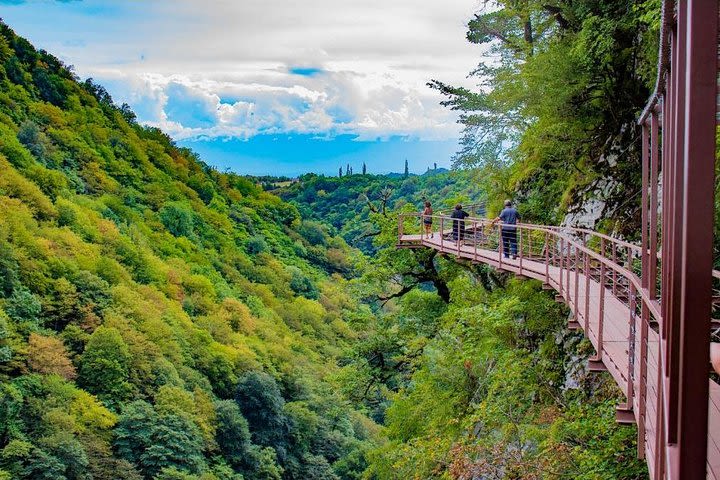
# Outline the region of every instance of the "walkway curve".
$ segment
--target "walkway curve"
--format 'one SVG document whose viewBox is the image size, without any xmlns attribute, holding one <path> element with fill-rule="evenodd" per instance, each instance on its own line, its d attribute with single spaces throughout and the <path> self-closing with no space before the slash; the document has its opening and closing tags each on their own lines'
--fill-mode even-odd
<svg viewBox="0 0 720 480">
<path fill-rule="evenodd" d="M 607 370 L 626 396 L 626 402 L 617 407 L 617 421 L 624 423 L 636 423 L 638 427 L 638 455 L 648 461 L 651 478 L 655 477 L 657 450 L 666 448 L 661 429 L 655 428 L 663 422 L 663 391 L 667 386 L 658 366 L 663 351 L 659 333 L 661 310 L 659 288 L 643 288 L 639 275 L 642 250 L 639 246 L 588 230 L 526 224 L 517 225 L 518 258 L 505 258 L 502 254 L 502 239 L 498 229 L 485 219 L 469 218 L 459 228 L 462 238 L 460 242 L 455 241 L 452 234 L 455 220 L 447 216 L 434 215 L 430 235 L 421 228 L 421 214 L 400 214 L 398 238 L 398 248 L 431 248 L 459 259 L 485 264 L 501 270 L 541 281 L 548 288 L 556 291 L 558 300 L 567 304 L 574 316 L 568 327 L 582 330 L 597 352 L 589 362 L 589 370 Z M 708 409 L 709 425 L 706 472 L 707 478 L 720 479 L 720 385 L 708 377 L 709 387 Z M 713 272 L 714 278 L 720 278 L 720 272 Z"/>
</svg>

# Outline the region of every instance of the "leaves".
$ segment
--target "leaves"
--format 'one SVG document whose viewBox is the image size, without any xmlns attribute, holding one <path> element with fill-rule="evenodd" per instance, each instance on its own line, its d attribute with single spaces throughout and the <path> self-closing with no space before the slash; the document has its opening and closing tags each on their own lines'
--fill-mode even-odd
<svg viewBox="0 0 720 480">
<path fill-rule="evenodd" d="M 524 207 L 524 216 L 540 223 L 557 223 L 592 190 L 599 177 L 609 178 L 623 186 L 607 195 L 604 217 L 613 217 L 619 228 L 630 233 L 638 218 L 635 208 L 626 204 L 627 197 L 634 198 L 638 190 L 638 137 L 635 126 L 636 116 L 650 94 L 656 63 L 658 25 L 650 19 L 659 17 L 659 2 L 652 0 L 628 8 L 627 2 L 559 1 L 547 2 L 525 1 L 504 1 L 485 6 L 468 24 L 468 41 L 485 46 L 492 55 L 485 55 L 477 69 L 470 74 L 480 82 L 478 90 L 454 87 L 435 80 L 429 85 L 447 97 L 443 104 L 460 113 L 460 122 L 464 127 L 460 150 L 454 159 L 457 167 L 480 167 L 483 187 L 491 199 L 516 198 Z"/>
<path fill-rule="evenodd" d="M 28 342 L 28 364 L 31 370 L 43 374 L 56 374 L 68 380 L 74 379 L 77 374 L 74 366 L 70 361 L 67 350 L 60 339 L 53 337 L 46 337 L 31 332 Z"/>
</svg>

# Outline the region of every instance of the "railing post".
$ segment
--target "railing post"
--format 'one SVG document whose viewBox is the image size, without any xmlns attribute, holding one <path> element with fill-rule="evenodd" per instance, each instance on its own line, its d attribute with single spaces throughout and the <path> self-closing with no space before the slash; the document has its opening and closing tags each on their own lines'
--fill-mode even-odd
<svg viewBox="0 0 720 480">
<path fill-rule="evenodd" d="M 601 253 L 600 276 L 600 284 L 599 307 L 598 323 L 597 342 L 598 340 L 597 351 L 597 360 L 601 361 L 603 356 L 603 341 L 604 319 L 604 305 L 606 285 L 606 266 L 604 260 L 606 252 L 605 245 L 605 239 L 601 237 Z"/>
<path fill-rule="evenodd" d="M 652 149 L 650 157 L 650 192 L 648 220 L 650 230 L 648 239 L 649 247 L 647 273 L 650 281 L 648 285 L 650 299 L 653 300 L 657 298 L 657 285 L 658 281 L 657 274 L 658 260 L 657 256 L 658 242 L 657 216 L 658 208 L 658 181 L 659 159 L 659 141 L 658 137 L 659 131 L 658 113 L 654 111 L 651 115 L 651 121 L 650 138 Z"/>
<path fill-rule="evenodd" d="M 477 255 L 478 235 L 478 225 L 476 220 L 474 220 L 473 223 L 474 249 L 473 258 L 474 262 L 477 262 Z"/>
<path fill-rule="evenodd" d="M 425 229 L 425 215 L 423 215 L 421 214 L 418 218 L 420 221 L 420 242 L 422 245 L 423 241 L 423 236 Z"/>
<path fill-rule="evenodd" d="M 519 260 L 519 272 L 521 276 L 522 274 L 523 265 L 522 242 L 522 228 L 518 227 L 516 227 L 516 231 L 518 236 L 517 239 L 517 243 L 516 247 Z"/>
<path fill-rule="evenodd" d="M 550 261 L 549 248 L 550 248 L 549 243 L 549 233 L 547 230 L 545 233 L 545 283 L 550 286 L 549 277 L 549 265 Z"/>
<path fill-rule="evenodd" d="M 686 20 L 686 62 L 678 67 L 687 80 L 682 93 L 685 97 L 683 141 L 679 173 L 682 185 L 682 210 L 674 212 L 681 220 L 678 273 L 680 278 L 678 315 L 671 320 L 678 326 L 673 331 L 673 335 L 672 365 L 677 369 L 671 377 L 676 383 L 670 387 L 671 397 L 668 404 L 677 410 L 673 417 L 671 409 L 669 417 L 675 419 L 675 439 L 677 443 L 677 469 L 684 478 L 700 478 L 707 474 L 708 414 L 709 383 L 708 378 L 710 316 L 712 295 L 713 237 L 716 136 L 718 11 L 718 1 L 689 0 L 678 4 L 678 11 L 686 10 L 685 15 L 678 14 L 678 23 Z"/>
<path fill-rule="evenodd" d="M 567 301 L 569 305 L 572 300 L 572 293 L 570 284 L 571 260 L 572 245 L 569 240 L 567 243 L 567 250 L 565 264 L 565 271 L 566 281 L 565 286 Z"/>
<path fill-rule="evenodd" d="M 440 230 L 439 234 L 440 236 L 440 248 L 443 253 L 444 251 L 444 216 L 440 216 L 440 222 L 439 226 Z"/>
<path fill-rule="evenodd" d="M 579 300 L 579 273 L 578 260 L 579 250 L 576 245 L 574 259 L 574 267 L 575 274 L 574 285 L 575 289 L 574 294 L 574 309 L 576 320 L 580 310 L 578 302 Z"/>
<path fill-rule="evenodd" d="M 589 330 L 590 326 L 589 322 L 590 302 L 590 285 L 591 287 L 590 279 L 590 256 L 588 252 L 585 252 L 585 263 L 584 267 L 585 273 L 585 302 L 584 306 L 585 310 L 584 312 L 585 334 L 588 338 L 590 334 Z"/>
<path fill-rule="evenodd" d="M 629 328 L 628 343 L 628 372 L 626 396 L 627 401 L 626 405 L 626 409 L 632 411 L 634 408 L 634 383 L 636 378 L 635 371 L 635 358 L 636 336 L 636 329 L 637 321 L 636 310 L 637 306 L 636 301 L 636 293 L 635 286 L 631 281 L 630 286 L 629 297 L 630 314 L 628 328 Z"/>
<path fill-rule="evenodd" d="M 457 227 L 457 238 L 456 242 L 457 252 L 457 257 L 460 257 L 461 245 L 464 235 L 464 220 L 455 220 L 454 228 L 456 224 Z"/>
<path fill-rule="evenodd" d="M 559 287 L 558 291 L 561 296 L 563 296 L 563 270 L 564 248 L 564 238 L 560 235 L 560 241 L 559 264 Z"/>
<path fill-rule="evenodd" d="M 504 240 L 501 227 L 497 228 L 499 243 L 498 241 L 499 249 L 499 267 L 502 268 L 504 252 Z"/>
<path fill-rule="evenodd" d="M 638 455 L 640 459 L 645 458 L 646 428 L 646 417 L 647 379 L 647 362 L 648 340 L 649 310 L 644 300 L 641 305 L 640 332 L 640 338 L 639 342 L 640 352 L 639 390 L 638 407 Z M 658 370 L 661 370 L 660 365 L 657 366 Z M 659 357 L 657 362 L 660 363 Z"/>
<path fill-rule="evenodd" d="M 617 296 L 617 271 L 613 268 L 612 275 L 612 279 L 613 284 L 612 288 L 612 292 L 614 296 Z M 614 264 L 617 264 L 617 253 L 616 246 L 614 242 L 612 242 L 611 245 L 612 259 Z"/>
</svg>

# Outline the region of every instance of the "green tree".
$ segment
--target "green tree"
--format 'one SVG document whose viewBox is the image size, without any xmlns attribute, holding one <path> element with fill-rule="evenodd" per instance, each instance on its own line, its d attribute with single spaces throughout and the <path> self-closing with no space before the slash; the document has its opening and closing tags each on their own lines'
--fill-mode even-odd
<svg viewBox="0 0 720 480">
<path fill-rule="evenodd" d="M 91 476 L 88 473 L 89 460 L 85 450 L 80 442 L 75 436 L 68 432 L 59 432 L 47 437 L 42 438 L 41 441 L 47 451 L 55 457 L 58 461 L 64 465 L 64 475 L 69 480 L 91 480 Z"/>
<path fill-rule="evenodd" d="M 65 471 L 65 466 L 56 458 L 29 442 L 18 440 L 12 440 L 4 447 L 0 453 L 0 466 L 11 474 L 13 479 L 24 480 L 66 480 Z"/>
<path fill-rule="evenodd" d="M 278 465 L 278 460 L 276 452 L 273 448 L 267 447 L 263 448 L 257 446 L 253 446 L 253 453 L 254 463 L 250 473 L 249 478 L 260 480 L 279 480 L 283 477 L 284 469 Z"/>
<path fill-rule="evenodd" d="M 92 334 L 80 359 L 80 367 L 78 381 L 87 390 L 96 395 L 108 406 L 117 410 L 121 403 L 128 399 L 132 391 L 132 387 L 129 381 L 129 371 L 131 358 L 129 348 L 118 331 L 114 328 L 101 326 Z"/>
<path fill-rule="evenodd" d="M 11 331 L 10 333 L 9 319 L 3 310 L 0 309 L 0 364 L 8 362 L 12 359 L 13 352 L 10 342 Z"/>
<path fill-rule="evenodd" d="M 16 322 L 27 322 L 31 324 L 37 324 L 40 313 L 42 309 L 41 303 L 36 295 L 32 294 L 26 287 L 22 286 L 20 288 L 16 288 L 7 300 L 4 308 L 9 317 Z"/>
<path fill-rule="evenodd" d="M 19 267 L 15 259 L 11 245 L 0 239 L 0 294 L 2 297 L 6 297 L 10 296 L 15 288 L 19 286 Z"/>
<path fill-rule="evenodd" d="M 251 436 L 247 420 L 243 417 L 239 407 L 234 401 L 230 400 L 219 401 L 215 404 L 217 420 L 216 440 L 224 456 L 231 465 L 238 467 L 247 466 L 250 461 L 251 449 Z"/>
<path fill-rule="evenodd" d="M 243 415 L 249 424 L 254 442 L 264 446 L 276 446 L 285 444 L 289 429 L 288 420 L 283 411 L 285 402 L 275 379 L 266 373 L 256 371 L 252 371 L 245 374 L 239 379 L 236 390 L 235 399 Z"/>
<path fill-rule="evenodd" d="M 200 473 L 205 467 L 202 436 L 197 427 L 188 419 L 174 415 L 164 415 L 159 417 L 158 422 L 151 430 L 148 444 L 141 455 L 139 464 L 140 470 L 150 477 L 157 475 L 162 469 L 172 467 L 191 473 Z"/>
<path fill-rule="evenodd" d="M 328 462 L 324 457 L 316 455 L 308 454 L 303 459 L 303 471 L 302 478 L 317 480 L 340 480 Z"/>
<path fill-rule="evenodd" d="M 113 442 L 115 449 L 120 457 L 135 465 L 140 465 L 141 461 L 141 457 L 147 447 L 150 443 L 153 429 L 158 422 L 158 416 L 153 407 L 146 402 L 138 400 L 128 404 L 124 407 L 114 431 L 114 437 Z"/>
<path fill-rule="evenodd" d="M 159 215 L 163 224 L 171 234 L 177 237 L 182 236 L 193 238 L 195 224 L 195 220 L 192 212 L 182 205 L 173 203 L 166 205 L 160 210 Z"/>
<path fill-rule="evenodd" d="M 629 234 L 637 230 L 638 206 L 628 206 L 627 199 L 636 197 L 639 188 L 636 116 L 648 97 L 655 76 L 659 3 L 653 0 L 640 2 L 631 9 L 624 1 L 595 2 L 587 1 L 526 2 L 504 1 L 481 9 L 469 23 L 467 37 L 470 42 L 487 46 L 494 55 L 486 57 L 472 74 L 480 79 L 480 88 L 474 90 L 449 86 L 436 80 L 430 84 L 448 98 L 443 104 L 459 112 L 464 129 L 460 149 L 454 160 L 456 167 L 481 167 L 480 182 L 494 200 L 491 210 L 498 208 L 504 198 L 516 196 L 524 206 L 526 217 L 541 223 L 559 222 L 570 207 L 590 196 L 601 196 L 605 206 L 604 217 L 612 217 L 618 229 Z M 600 178 L 614 186 L 598 192 Z"/>
<path fill-rule="evenodd" d="M 202 436 L 196 425 L 189 419 L 173 414 L 159 415 L 150 404 L 140 401 L 135 401 L 127 406 L 120 417 L 115 432 L 114 444 L 116 450 L 121 457 L 135 465 L 146 477 L 151 478 L 159 474 L 163 469 L 174 468 L 184 472 L 197 473 L 204 469 L 203 446 Z"/>
<path fill-rule="evenodd" d="M 310 278 L 308 278 L 298 267 L 289 267 L 292 277 L 291 276 L 290 287 L 294 293 L 309 299 L 317 299 L 319 295 L 319 291 Z"/>
</svg>

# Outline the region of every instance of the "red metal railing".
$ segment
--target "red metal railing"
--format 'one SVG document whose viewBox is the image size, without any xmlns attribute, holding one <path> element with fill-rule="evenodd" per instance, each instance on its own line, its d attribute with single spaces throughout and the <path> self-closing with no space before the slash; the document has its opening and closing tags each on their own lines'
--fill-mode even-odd
<svg viewBox="0 0 720 480">
<path fill-rule="evenodd" d="M 659 396 L 657 447 L 652 460 L 654 478 L 701 478 L 708 474 L 720 475 L 720 465 L 706 465 L 718 445 L 708 441 L 708 433 L 720 428 L 718 424 L 708 424 L 708 397 L 707 366 L 709 350 L 712 302 L 712 264 L 716 115 L 718 32 L 718 2 L 714 0 L 695 0 L 676 2 L 664 0 L 658 73 L 655 91 L 638 121 L 642 129 L 642 293 L 652 300 L 660 299 L 660 315 L 655 317 L 659 326 L 658 370 Z M 643 309 L 641 313 L 642 324 L 646 324 L 652 315 Z M 655 283 L 658 270 L 661 278 L 659 293 Z"/>
<path fill-rule="evenodd" d="M 404 224 L 414 215 L 402 215 L 399 220 L 399 247 L 425 246 L 540 280 L 557 290 L 598 352 L 589 367 L 607 368 L 628 397 L 619 411 L 619 420 L 638 422 L 638 454 L 646 459 L 653 479 L 683 479 L 720 478 L 720 386 L 709 377 L 710 344 L 713 306 L 719 298 L 713 296 L 713 282 L 719 286 L 720 274 L 712 271 L 718 60 L 718 0 L 663 0 L 658 74 L 655 89 L 638 122 L 642 132 L 642 195 L 641 246 L 635 246 L 592 231 L 522 224 L 517 226 L 517 258 L 505 258 L 501 251 L 506 239 L 484 219 L 466 219 L 462 228 L 450 217 L 434 216 L 432 226 L 426 231 L 415 218 L 410 226 Z M 720 346 L 713 344 L 713 351 L 720 355 Z"/>
<path fill-rule="evenodd" d="M 639 265 L 642 255 L 642 247 L 584 229 L 549 227 L 539 225 L 519 224 L 515 227 L 516 251 L 509 249 L 507 258 L 503 248 L 510 238 L 488 220 L 469 217 L 462 221 L 441 215 L 427 216 L 417 213 L 399 215 L 399 247 L 429 247 L 454 256 L 479 263 L 485 263 L 516 274 L 537 279 L 555 290 L 574 314 L 573 326 L 583 329 L 598 353 L 589 361 L 590 370 L 608 370 L 625 394 L 626 400 L 618 409 L 618 421 L 636 422 L 638 426 L 638 455 L 647 459 L 654 476 L 659 469 L 657 452 L 666 448 L 663 438 L 663 380 L 660 366 L 662 311 L 661 300 L 652 296 L 642 277 L 648 271 Z M 704 379 L 713 391 L 705 396 L 705 405 L 711 404 L 710 420 L 720 426 L 720 386 L 708 378 L 708 359 L 706 355 L 703 369 Z M 720 471 L 712 471 L 711 464 L 720 465 L 720 451 L 708 449 L 706 462 L 709 478 L 720 478 Z M 716 429 L 710 435 L 712 445 L 720 445 L 720 430 Z M 424 219 L 432 219 L 432 223 L 426 227 Z"/>
</svg>

